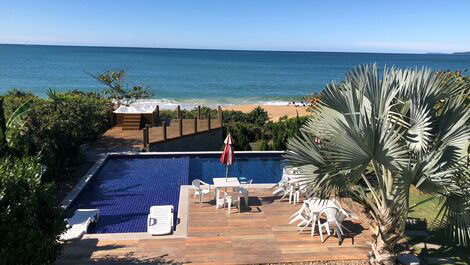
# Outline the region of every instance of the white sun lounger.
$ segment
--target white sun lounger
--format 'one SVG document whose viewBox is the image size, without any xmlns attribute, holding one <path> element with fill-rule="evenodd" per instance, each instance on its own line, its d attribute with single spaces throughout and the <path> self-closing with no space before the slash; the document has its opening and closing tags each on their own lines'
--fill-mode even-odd
<svg viewBox="0 0 470 265">
<path fill-rule="evenodd" d="M 150 212 L 148 216 L 147 223 L 147 232 L 152 235 L 164 235 L 172 233 L 174 220 L 173 219 L 173 205 L 164 205 L 162 206 L 153 206 L 150 208 Z"/>
<path fill-rule="evenodd" d="M 87 231 L 90 223 L 95 222 L 99 217 L 99 209 L 77 209 L 72 217 L 67 220 L 67 229 L 60 237 L 60 241 L 67 241 L 76 239 L 80 239 Z"/>
</svg>

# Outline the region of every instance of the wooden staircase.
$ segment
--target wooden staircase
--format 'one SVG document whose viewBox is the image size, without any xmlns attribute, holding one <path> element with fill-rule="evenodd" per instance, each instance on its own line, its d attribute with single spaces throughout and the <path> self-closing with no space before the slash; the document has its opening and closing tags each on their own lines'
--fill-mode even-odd
<svg viewBox="0 0 470 265">
<path fill-rule="evenodd" d="M 125 114 L 123 118 L 122 130 L 140 130 L 141 126 L 141 114 Z"/>
</svg>

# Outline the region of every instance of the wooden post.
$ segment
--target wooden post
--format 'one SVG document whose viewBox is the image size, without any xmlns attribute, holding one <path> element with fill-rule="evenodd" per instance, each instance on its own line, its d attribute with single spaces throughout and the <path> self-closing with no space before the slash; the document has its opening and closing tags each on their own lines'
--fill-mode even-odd
<svg viewBox="0 0 470 265">
<path fill-rule="evenodd" d="M 222 126 L 222 110 L 220 106 L 218 106 L 218 117 L 219 125 Z"/>
<path fill-rule="evenodd" d="M 198 129 L 197 127 L 198 125 L 198 121 L 197 117 L 194 117 L 194 133 L 197 133 Z"/>
<path fill-rule="evenodd" d="M 163 121 L 163 127 L 162 125 L 163 135 L 163 139 L 166 140 L 167 138 L 167 125 L 166 121 Z"/>
<path fill-rule="evenodd" d="M 223 127 L 224 120 L 223 111 L 221 111 L 220 116 L 220 124 L 219 122 L 221 128 L 222 127 Z"/>
<path fill-rule="evenodd" d="M 146 135 L 146 129 L 148 128 L 144 128 L 142 132 L 143 132 L 143 144 L 144 150 L 147 146 Z"/>
<path fill-rule="evenodd" d="M 208 130 L 212 129 L 211 128 L 211 115 L 210 112 L 207 116 L 207 118 Z"/>
<path fill-rule="evenodd" d="M 155 120 L 157 123 L 160 119 L 160 114 L 159 105 L 156 106 L 155 115 Z"/>
<path fill-rule="evenodd" d="M 143 132 L 143 141 L 144 149 L 147 149 L 149 146 L 149 130 L 150 126 L 148 124 L 146 125 L 145 126 Z"/>
<path fill-rule="evenodd" d="M 179 104 L 177 107 L 177 119 L 182 119 L 181 110 Z"/>
<path fill-rule="evenodd" d="M 202 107 L 198 106 L 197 111 L 197 118 L 200 119 L 201 119 L 201 108 Z"/>
<path fill-rule="evenodd" d="M 182 136 L 183 134 L 183 119 L 179 119 L 179 136 Z"/>
</svg>

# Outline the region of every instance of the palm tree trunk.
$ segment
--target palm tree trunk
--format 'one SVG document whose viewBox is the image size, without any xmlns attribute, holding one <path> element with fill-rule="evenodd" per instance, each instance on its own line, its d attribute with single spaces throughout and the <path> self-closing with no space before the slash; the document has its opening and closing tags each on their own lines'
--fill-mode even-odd
<svg viewBox="0 0 470 265">
<path fill-rule="evenodd" d="M 394 246 L 390 244 L 386 238 L 385 238 L 387 234 L 392 232 L 387 232 L 387 228 L 383 226 L 379 226 L 376 233 L 373 235 L 373 239 L 371 245 L 372 249 L 369 255 L 369 260 L 371 264 L 384 265 L 390 265 L 395 264 L 395 255 Z"/>
<path fill-rule="evenodd" d="M 403 212 L 397 211 L 396 207 L 388 207 L 391 205 L 385 202 L 379 209 L 380 213 L 379 215 L 373 214 L 377 223 L 371 226 L 373 230 L 372 240 L 371 244 L 372 250 L 369 254 L 369 260 L 371 264 L 382 265 L 391 265 L 396 263 L 396 247 L 399 240 L 401 239 L 402 231 L 404 227 L 401 223 L 403 218 Z"/>
</svg>

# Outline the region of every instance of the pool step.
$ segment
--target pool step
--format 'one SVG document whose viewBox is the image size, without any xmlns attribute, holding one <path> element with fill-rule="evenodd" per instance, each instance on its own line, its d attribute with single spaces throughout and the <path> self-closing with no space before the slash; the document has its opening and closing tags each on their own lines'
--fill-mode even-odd
<svg viewBox="0 0 470 265">
<path fill-rule="evenodd" d="M 122 130 L 140 130 L 141 126 L 141 114 L 126 114 L 128 115 L 124 115 L 123 119 Z"/>
</svg>

